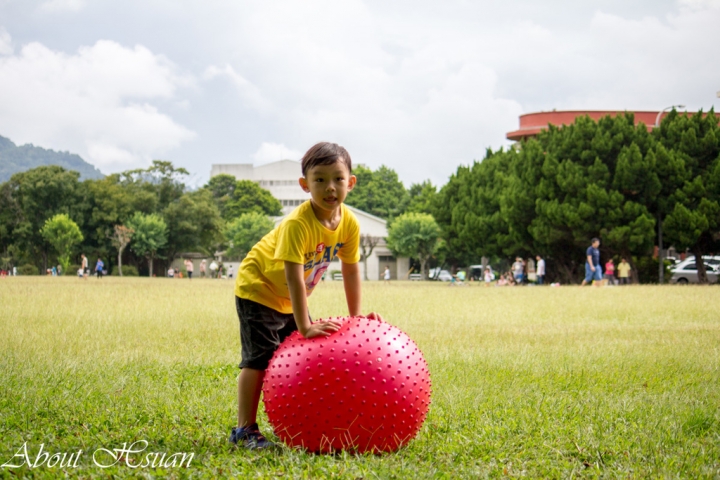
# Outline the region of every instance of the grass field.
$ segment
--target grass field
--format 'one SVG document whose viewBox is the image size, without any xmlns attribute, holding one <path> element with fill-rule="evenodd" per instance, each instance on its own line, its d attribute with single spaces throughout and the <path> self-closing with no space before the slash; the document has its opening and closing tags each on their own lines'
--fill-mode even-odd
<svg viewBox="0 0 720 480">
<path fill-rule="evenodd" d="M 20 277 L 0 281 L 0 463 L 22 462 L 16 455 L 24 444 L 34 462 L 41 445 L 48 454 L 77 452 L 76 466 L 0 468 L 0 477 L 146 477 L 209 478 L 242 475 L 254 478 L 469 478 L 526 476 L 532 478 L 604 477 L 641 478 L 719 478 L 720 466 L 720 287 L 512 288 L 456 287 L 421 283 L 365 284 L 363 309 L 376 311 L 415 339 L 429 363 L 434 389 L 431 411 L 417 439 L 396 454 L 318 456 L 288 449 L 262 453 L 237 450 L 226 441 L 236 414 L 236 379 L 240 345 L 230 281 L 110 278 L 95 279 Z M 193 453 L 189 468 L 133 468 L 122 460 L 105 470 L 94 464 L 93 452 L 147 440 L 145 453 Z M 309 302 L 314 318 L 345 313 L 341 284 L 320 285 Z M 112 463 L 100 452 L 100 464 Z M 139 454 L 129 462 L 142 462 Z"/>
</svg>

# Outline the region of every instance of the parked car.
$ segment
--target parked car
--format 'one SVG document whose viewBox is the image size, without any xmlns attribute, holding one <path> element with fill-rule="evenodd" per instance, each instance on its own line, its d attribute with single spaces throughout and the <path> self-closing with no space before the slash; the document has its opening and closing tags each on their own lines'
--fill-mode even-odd
<svg viewBox="0 0 720 480">
<path fill-rule="evenodd" d="M 429 278 L 432 280 L 438 280 L 446 282 L 447 281 L 452 281 L 453 277 L 448 270 L 440 270 L 440 268 L 432 268 L 429 273 Z"/>
<path fill-rule="evenodd" d="M 468 267 L 470 272 L 470 276 L 473 280 L 478 281 L 484 281 L 484 270 L 482 265 L 472 265 Z M 491 273 L 494 280 L 497 276 L 497 272 L 494 271 L 490 265 L 486 265 L 486 268 L 490 268 Z"/>
<path fill-rule="evenodd" d="M 682 261 L 678 258 L 673 256 L 667 256 L 669 257 L 665 257 L 664 260 L 667 261 L 671 262 L 671 268 L 676 268 L 674 267 Z"/>
<path fill-rule="evenodd" d="M 672 272 L 671 283 L 683 284 L 694 283 L 698 283 L 697 266 L 694 255 L 682 261 L 672 268 Z M 720 276 L 720 256 L 704 256 L 703 258 L 709 283 L 717 283 Z"/>
</svg>

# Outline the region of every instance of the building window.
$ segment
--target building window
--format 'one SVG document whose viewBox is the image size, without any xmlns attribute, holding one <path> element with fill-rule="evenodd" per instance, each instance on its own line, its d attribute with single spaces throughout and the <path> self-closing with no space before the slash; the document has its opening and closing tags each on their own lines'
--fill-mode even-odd
<svg viewBox="0 0 720 480">
<path fill-rule="evenodd" d="M 264 187 L 271 186 L 290 186 L 297 185 L 297 180 L 256 180 L 257 184 Z"/>
<path fill-rule="evenodd" d="M 393 256 L 378 256 L 378 259 L 380 263 L 391 263 L 396 261 L 395 257 Z"/>
</svg>

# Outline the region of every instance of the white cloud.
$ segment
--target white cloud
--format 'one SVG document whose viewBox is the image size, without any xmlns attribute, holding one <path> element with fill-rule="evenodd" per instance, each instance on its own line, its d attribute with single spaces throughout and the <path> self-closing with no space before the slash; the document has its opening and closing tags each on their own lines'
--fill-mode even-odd
<svg viewBox="0 0 720 480">
<path fill-rule="evenodd" d="M 646 17 L 639 19 L 629 19 L 599 11 L 593 16 L 588 34 L 590 45 L 603 45 L 594 51 L 588 48 L 584 51 L 592 58 L 596 69 L 586 73 L 584 78 L 586 87 L 583 97 L 576 97 L 572 103 L 576 106 L 586 108 L 592 105 L 603 105 L 615 108 L 657 110 L 672 104 L 686 104 L 690 109 L 707 108 L 711 103 L 720 78 L 720 63 L 712 61 L 717 55 L 715 46 L 720 44 L 720 31 L 717 27 L 720 16 L 717 1 L 692 1 L 692 8 L 680 8 L 679 12 L 663 17 Z M 680 2 L 684 5 L 690 2 Z"/>
<path fill-rule="evenodd" d="M 49 0 L 44 2 L 38 7 L 39 11 L 46 13 L 52 13 L 68 11 L 72 12 L 76 12 L 81 10 L 85 5 L 85 0 Z"/>
<path fill-rule="evenodd" d="M 240 65 L 209 68 L 204 78 L 213 78 L 223 74 L 232 80 L 246 106 L 273 120 L 286 143 L 305 149 L 320 140 L 336 141 L 347 147 L 355 161 L 376 167 L 383 163 L 395 168 L 408 183 L 430 178 L 443 183 L 459 162 L 468 163 L 483 156 L 487 146 L 493 145 L 515 126 L 522 107 L 516 102 L 497 95 L 497 73 L 474 52 L 471 44 L 456 48 L 457 34 L 448 29 L 449 38 L 439 34 L 424 35 L 417 25 L 387 24 L 372 13 L 364 2 L 354 0 L 343 2 L 316 0 L 299 6 L 295 2 L 256 3 L 244 10 L 237 27 L 226 41 L 230 45 L 237 45 L 235 55 L 243 59 Z"/>
<path fill-rule="evenodd" d="M 23 72 L 18 90 L 25 105 L 7 118 L 8 94 L 0 92 L 0 135 L 12 128 L 36 144 L 48 138 L 65 149 L 77 145 L 108 162 L 133 162 L 169 150 L 173 160 L 205 176 L 211 161 L 270 161 L 301 152 L 319 140 L 335 141 L 347 147 L 355 161 L 375 167 L 383 163 L 395 169 L 406 184 L 429 178 L 442 184 L 459 164 L 483 157 L 486 148 L 506 145 L 505 133 L 517 128 L 520 113 L 553 109 L 659 109 L 679 102 L 693 109 L 719 104 L 714 93 L 720 89 L 720 62 L 713 62 L 720 39 L 720 0 L 663 0 L 578 2 L 570 0 L 487 2 L 412 0 L 307 0 L 245 1 L 183 2 L 127 0 L 120 8 L 103 1 L 68 17 L 68 24 L 46 29 L 42 15 L 7 17 L 4 25 L 23 26 L 23 38 L 42 38 L 49 53 L 36 52 L 27 45 L 15 56 L 12 43 L 0 35 L 0 48 L 25 66 L 37 58 L 35 71 Z M 120 43 L 100 42 L 69 55 L 48 50 L 82 41 L 77 38 L 114 38 Z M 164 52 L 185 71 L 194 71 L 199 82 L 178 75 L 178 68 L 154 52 Z M 91 121 L 60 117 L 56 110 L 77 112 Z M 0 16 L 22 10 L 33 13 L 36 5 L 3 10 L 0 0 Z M 183 143 L 193 134 L 180 123 L 202 133 L 202 142 Z M 0 83 L 12 72 L 0 55 Z M 45 125 L 44 111 L 66 129 Z M 138 119 L 148 120 L 146 127 L 131 126 Z M 35 113 L 24 120 L 21 113 L 31 107 Z M 139 42 L 148 47 L 122 48 Z M 147 28 L 162 22 L 162 30 Z M 51 107 L 34 106 L 37 100 Z M 126 28 L 140 20 L 137 29 Z"/>
<path fill-rule="evenodd" d="M 24 45 L 18 54 L 0 58 L 0 132 L 17 143 L 33 143 L 44 147 L 73 151 L 107 172 L 144 165 L 150 159 L 163 154 L 196 136 L 191 130 L 179 124 L 152 104 L 153 100 L 173 99 L 178 89 L 192 85 L 192 79 L 178 75 L 175 66 L 162 56 L 156 55 L 141 45 L 130 49 L 110 41 L 99 41 L 92 46 L 81 48 L 71 55 L 51 50 L 42 44 L 36 42 Z"/>
<path fill-rule="evenodd" d="M 267 101 L 263 96 L 259 89 L 241 75 L 236 72 L 232 66 L 227 64 L 222 67 L 212 66 L 207 67 L 203 75 L 203 80 L 211 80 L 220 77 L 225 77 L 229 79 L 237 89 L 240 95 L 248 107 L 261 112 L 267 111 L 270 107 Z"/>
<path fill-rule="evenodd" d="M 12 40 L 10 35 L 4 27 L 0 26 L 0 55 L 12 55 L 14 51 L 12 44 Z"/>
<path fill-rule="evenodd" d="M 290 159 L 291 160 L 300 160 L 303 154 L 302 152 L 287 147 L 283 144 L 279 144 L 266 142 L 263 142 L 253 156 L 253 160 L 255 164 L 260 164 L 272 162 L 280 160 Z"/>
<path fill-rule="evenodd" d="M 711 9 L 716 10 L 720 10 L 720 0 L 679 0 L 679 4 L 682 6 L 697 10 L 709 10 Z"/>
</svg>

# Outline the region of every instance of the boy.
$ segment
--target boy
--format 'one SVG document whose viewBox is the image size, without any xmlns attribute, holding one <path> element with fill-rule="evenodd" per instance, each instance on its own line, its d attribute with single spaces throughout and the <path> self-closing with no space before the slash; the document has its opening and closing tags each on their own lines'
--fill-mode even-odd
<svg viewBox="0 0 720 480">
<path fill-rule="evenodd" d="M 361 284 L 359 266 L 359 223 L 343 202 L 356 183 L 349 154 L 343 147 L 333 143 L 321 142 L 310 148 L 302 160 L 302 177 L 298 180 L 302 189 L 311 194 L 311 199 L 298 207 L 253 247 L 238 269 L 235 290 L 237 311 L 239 315 L 242 350 L 241 372 L 238 378 L 238 426 L 232 429 L 230 441 L 251 449 L 274 446 L 260 433 L 256 420 L 257 412 L 265 371 L 274 352 L 288 335 L 297 329 L 306 338 L 330 335 L 339 329 L 341 323 L 331 320 L 312 323 L 308 310 L 307 298 L 319 282 L 332 259 L 337 255 L 342 262 L 343 283 L 349 314 L 354 317 L 361 314 Z M 375 314 L 369 314 L 369 318 L 381 319 Z"/>
</svg>

